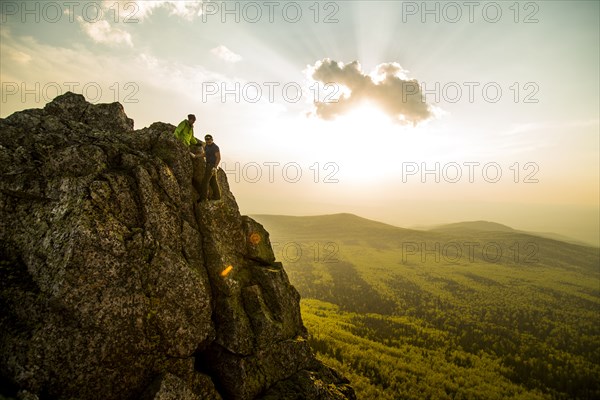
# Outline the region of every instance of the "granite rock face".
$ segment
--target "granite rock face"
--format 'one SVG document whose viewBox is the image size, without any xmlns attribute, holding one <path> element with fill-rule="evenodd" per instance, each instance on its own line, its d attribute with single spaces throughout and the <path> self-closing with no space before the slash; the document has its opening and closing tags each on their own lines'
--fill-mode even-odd
<svg viewBox="0 0 600 400">
<path fill-rule="evenodd" d="M 25 110 L 0 121 L 0 398 L 45 399 L 274 399 L 354 399 L 354 392 L 343 377 L 316 361 L 306 339 L 307 333 L 300 316 L 299 295 L 291 285 L 282 265 L 275 260 L 266 230 L 252 219 L 241 215 L 222 169 L 217 172 L 223 200 L 197 203 L 198 176 L 204 173 L 204 161 L 191 158 L 188 149 L 173 137 L 174 126 L 160 122 L 136 131 L 119 103 L 91 105 L 80 95 L 66 93 L 40 109 Z"/>
</svg>

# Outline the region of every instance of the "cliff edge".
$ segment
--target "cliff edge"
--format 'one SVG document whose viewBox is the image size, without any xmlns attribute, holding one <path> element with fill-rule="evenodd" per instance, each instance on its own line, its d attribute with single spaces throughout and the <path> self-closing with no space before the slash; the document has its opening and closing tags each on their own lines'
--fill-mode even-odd
<svg viewBox="0 0 600 400">
<path fill-rule="evenodd" d="M 91 105 L 80 95 L 66 92 L 41 109 L 24 110 L 0 121 L 0 398 L 105 400 L 214 399 L 355 399 L 347 380 L 315 359 L 306 339 L 307 333 L 301 319 L 298 294 L 272 251 L 268 232 L 250 217 L 241 216 L 223 171 L 217 172 L 223 200 L 197 204 L 195 175 L 203 173 L 204 161 L 190 158 L 187 148 L 173 137 L 174 126 L 160 122 L 136 131 L 120 103 Z"/>
</svg>

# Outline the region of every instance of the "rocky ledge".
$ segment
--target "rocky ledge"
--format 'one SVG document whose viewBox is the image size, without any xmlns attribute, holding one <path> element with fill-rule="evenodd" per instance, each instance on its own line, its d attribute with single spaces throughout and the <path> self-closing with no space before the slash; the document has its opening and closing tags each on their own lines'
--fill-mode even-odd
<svg viewBox="0 0 600 400">
<path fill-rule="evenodd" d="M 223 200 L 197 204 L 196 176 L 204 171 L 203 160 L 190 158 L 187 148 L 173 137 L 174 126 L 159 122 L 137 131 L 119 103 L 91 105 L 80 95 L 66 92 L 41 109 L 24 110 L 0 121 L 0 398 L 105 400 L 214 399 L 355 399 L 347 380 L 314 358 L 300 314 L 299 297 L 281 264 L 275 260 L 267 231 L 250 217 L 241 216 L 223 170 L 218 172 Z"/>
</svg>

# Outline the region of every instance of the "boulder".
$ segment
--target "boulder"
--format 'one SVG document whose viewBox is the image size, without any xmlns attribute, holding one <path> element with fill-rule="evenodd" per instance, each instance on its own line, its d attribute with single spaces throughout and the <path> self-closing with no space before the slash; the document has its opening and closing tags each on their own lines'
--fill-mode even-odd
<svg viewBox="0 0 600 400">
<path fill-rule="evenodd" d="M 0 120 L 0 368 L 0 398 L 106 399 L 251 399 L 286 391 L 294 384 L 303 399 L 352 399 L 353 391 L 342 378 L 321 377 L 325 367 L 316 360 L 306 340 L 307 333 L 300 316 L 299 297 L 280 263 L 276 262 L 266 229 L 249 217 L 242 216 L 222 170 L 217 171 L 223 199 L 199 203 L 195 176 L 204 172 L 204 161 L 190 158 L 188 149 L 173 136 L 174 125 L 158 122 L 137 131 L 119 103 L 91 105 L 80 95 L 65 93 L 41 109 L 25 110 Z M 327 382 L 329 396 L 323 397 L 322 382 Z"/>
</svg>

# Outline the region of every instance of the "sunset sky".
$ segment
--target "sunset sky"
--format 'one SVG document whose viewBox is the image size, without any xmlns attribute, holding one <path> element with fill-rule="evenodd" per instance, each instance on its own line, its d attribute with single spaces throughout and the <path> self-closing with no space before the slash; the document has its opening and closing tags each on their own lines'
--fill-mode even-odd
<svg viewBox="0 0 600 400">
<path fill-rule="evenodd" d="M 2 1 L 1 6 L 0 44 L 1 118 L 27 108 L 38 108 L 70 88 L 94 103 L 120 101 L 138 129 L 159 121 L 177 124 L 189 113 L 197 114 L 196 138 L 210 132 L 220 147 L 230 184 L 244 214 L 308 215 L 349 212 L 403 227 L 424 226 L 469 220 L 490 220 L 533 232 L 554 232 L 596 244 L 600 243 L 599 89 L 600 1 L 443 2 L 377 1 L 259 1 L 255 2 L 111 1 Z"/>
</svg>

